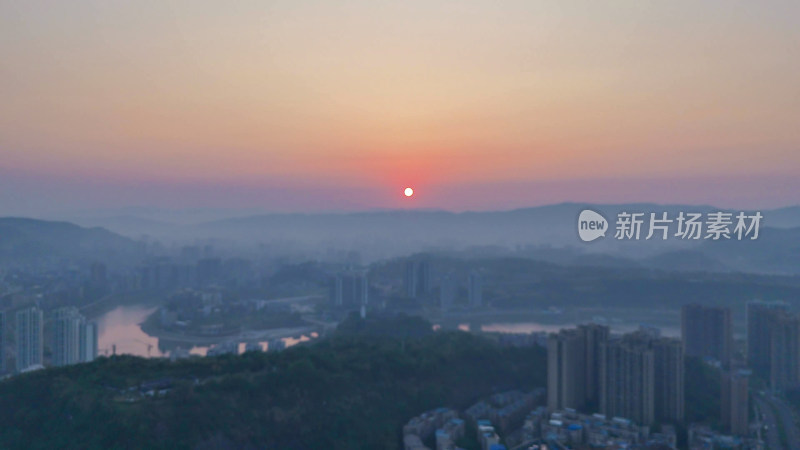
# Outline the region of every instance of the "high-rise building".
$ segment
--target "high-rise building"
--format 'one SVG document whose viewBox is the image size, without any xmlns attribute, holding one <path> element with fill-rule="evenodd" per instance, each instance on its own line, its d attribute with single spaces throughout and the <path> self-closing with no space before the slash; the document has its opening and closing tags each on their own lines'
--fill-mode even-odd
<svg viewBox="0 0 800 450">
<path fill-rule="evenodd" d="M 548 410 L 553 411 L 568 408 L 580 409 L 584 407 L 586 402 L 585 389 L 586 384 L 585 375 L 586 370 L 585 366 L 586 362 L 585 340 L 581 332 L 575 329 L 561 330 L 561 332 L 548 336 L 547 349 L 548 361 L 547 365 L 548 377 L 547 381 L 548 403 Z"/>
<path fill-rule="evenodd" d="M 207 285 L 219 281 L 222 274 L 222 262 L 220 258 L 205 258 L 198 261 L 196 265 L 196 280 L 199 285 Z M 168 283 L 164 280 L 169 277 L 156 270 L 155 274 L 158 281 L 155 283 L 160 287 Z"/>
<path fill-rule="evenodd" d="M 16 365 L 17 371 L 22 371 L 37 366 L 41 366 L 43 362 L 43 314 L 41 309 L 36 306 L 32 306 L 16 312 Z"/>
<path fill-rule="evenodd" d="M 684 354 L 682 342 L 676 339 L 662 338 L 651 341 L 655 360 L 654 386 L 655 402 L 655 419 L 660 422 L 683 422 L 685 409 L 684 384 L 685 369 L 684 364 Z"/>
<path fill-rule="evenodd" d="M 431 275 L 430 262 L 426 260 L 410 260 L 406 262 L 404 281 L 406 294 L 410 298 L 416 298 L 428 294 L 431 289 Z"/>
<path fill-rule="evenodd" d="M 627 336 L 620 339 L 611 340 L 602 346 L 603 360 L 603 369 L 601 373 L 600 412 L 609 417 L 625 417 L 641 424 L 653 424 L 655 417 L 655 358 L 653 350 L 649 344 L 649 340 Z"/>
<path fill-rule="evenodd" d="M 60 366 L 74 364 L 79 362 L 80 348 L 80 330 L 83 322 L 83 318 L 75 307 L 65 307 L 57 309 L 53 312 L 52 329 L 52 337 L 53 341 L 52 346 L 53 355 L 52 360 L 53 365 Z"/>
<path fill-rule="evenodd" d="M 770 336 L 771 340 L 770 353 L 770 384 L 772 389 L 776 391 L 782 391 L 800 386 L 800 317 L 794 314 L 784 313 L 770 320 Z"/>
<path fill-rule="evenodd" d="M 608 327 L 595 324 L 588 324 L 549 335 L 547 344 L 548 362 L 548 409 L 553 410 L 568 408 L 598 410 L 610 417 L 624 417 L 646 425 L 658 422 L 682 422 L 684 418 L 684 355 L 682 342 L 677 339 L 663 338 L 649 329 L 641 330 L 611 339 Z"/>
<path fill-rule="evenodd" d="M 651 424 L 656 421 L 665 422 L 682 422 L 684 418 L 684 367 L 682 343 L 676 339 L 658 338 L 643 332 L 633 332 L 602 345 L 603 367 L 601 372 L 600 411 L 608 416 L 616 416 L 625 417 L 643 424 Z"/>
<path fill-rule="evenodd" d="M 595 324 L 585 324 L 579 326 L 578 329 L 582 336 L 584 341 L 585 361 L 585 385 L 584 389 L 587 405 L 595 408 L 599 406 L 600 396 L 600 373 L 602 369 L 602 346 L 607 343 L 610 335 L 610 329 L 606 326 Z"/>
<path fill-rule="evenodd" d="M 772 325 L 774 321 L 788 310 L 788 305 L 781 301 L 769 302 L 756 300 L 747 303 L 747 362 L 754 372 L 765 379 L 770 379 L 772 336 L 771 338 Z"/>
<path fill-rule="evenodd" d="M 418 295 L 425 295 L 431 292 L 431 268 L 429 260 L 422 260 L 418 262 L 417 276 L 418 280 L 417 281 Z"/>
<path fill-rule="evenodd" d="M 744 436 L 749 435 L 749 414 L 748 389 L 750 370 L 733 370 L 723 372 L 721 386 L 721 422 L 726 431 L 736 435 Z"/>
<path fill-rule="evenodd" d="M 404 281 L 404 285 L 407 297 L 412 298 L 416 298 L 417 294 L 417 285 L 418 283 L 417 278 L 416 261 L 407 261 L 405 265 Z"/>
<path fill-rule="evenodd" d="M 468 283 L 468 297 L 469 305 L 475 308 L 483 306 L 483 299 L 482 294 L 483 282 L 481 274 L 477 271 L 473 271 L 469 274 Z"/>
<path fill-rule="evenodd" d="M 53 312 L 52 327 L 52 346 L 53 356 L 52 361 L 53 365 L 60 366 L 92 361 L 96 358 L 98 351 L 98 331 L 96 323 L 87 321 L 85 317 L 79 313 L 75 307 L 65 307 L 57 309 Z"/>
<path fill-rule="evenodd" d="M 694 304 L 682 306 L 681 327 L 684 352 L 687 356 L 695 356 L 703 358 L 714 358 L 727 368 L 730 364 L 732 347 L 732 317 L 730 308 L 705 306 Z"/>
<path fill-rule="evenodd" d="M 331 305 L 338 308 L 344 308 L 357 309 L 368 304 L 369 296 L 369 282 L 366 274 L 362 272 L 350 272 L 336 275 L 331 283 L 330 297 Z"/>
<path fill-rule="evenodd" d="M 98 323 L 82 320 L 79 332 L 79 362 L 90 362 L 97 358 L 98 352 Z"/>
<path fill-rule="evenodd" d="M 458 288 L 455 277 L 452 273 L 449 273 L 443 277 L 440 288 L 440 306 L 443 312 L 452 309 L 456 296 Z"/>
</svg>

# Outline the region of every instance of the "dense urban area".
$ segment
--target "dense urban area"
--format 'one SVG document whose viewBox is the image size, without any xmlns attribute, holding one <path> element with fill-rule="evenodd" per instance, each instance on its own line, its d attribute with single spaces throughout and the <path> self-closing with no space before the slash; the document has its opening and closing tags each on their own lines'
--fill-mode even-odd
<svg viewBox="0 0 800 450">
<path fill-rule="evenodd" d="M 113 448 L 123 439 L 132 448 L 337 448 L 472 449 L 621 448 L 762 449 L 793 448 L 800 436 L 797 426 L 800 397 L 800 318 L 792 311 L 800 286 L 796 275 L 687 271 L 681 272 L 626 264 L 621 257 L 612 264 L 576 264 L 559 260 L 557 249 L 542 247 L 439 249 L 364 262 L 359 251 L 329 249 L 317 254 L 283 251 L 261 244 L 249 254 L 235 254 L 216 242 L 167 248 L 153 240 L 129 240 L 100 229 L 86 229 L 62 223 L 5 219 L 5 229 L 23 230 L 30 235 L 2 249 L 0 359 L 5 378 L 0 385 L 1 446 L 5 448 L 59 448 L 67 441 L 85 448 Z M 137 322 L 125 329 L 108 318 L 133 310 L 140 307 Z M 43 228 L 48 236 L 60 233 L 66 244 L 42 243 Z M 113 258 L 94 250 L 98 244 Z"/>
<path fill-rule="evenodd" d="M 0 0 L 0 450 L 800 450 L 800 0 L 760 1 L 435 0 L 63 1 Z"/>
</svg>

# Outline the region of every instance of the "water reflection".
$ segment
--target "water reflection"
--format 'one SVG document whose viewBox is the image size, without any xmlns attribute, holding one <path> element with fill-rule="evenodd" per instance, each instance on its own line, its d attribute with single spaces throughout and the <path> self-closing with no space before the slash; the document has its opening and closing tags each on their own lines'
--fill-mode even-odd
<svg viewBox="0 0 800 450">
<path fill-rule="evenodd" d="M 183 357 L 191 355 L 205 356 L 213 346 L 189 345 L 158 338 L 149 335 L 142 330 L 141 325 L 157 308 L 153 307 L 133 306 L 120 306 L 100 316 L 97 320 L 98 326 L 98 346 L 100 355 L 127 354 L 144 357 Z M 234 341 L 221 342 L 215 347 L 224 348 L 229 348 L 231 353 L 241 354 L 248 350 L 258 350 L 265 351 L 269 349 L 269 341 L 254 342 L 248 347 L 247 343 Z M 287 337 L 279 339 L 285 348 L 319 337 L 317 333 L 313 332 L 308 335 L 304 334 L 298 337 Z"/>
<path fill-rule="evenodd" d="M 285 338 L 283 340 L 287 348 L 288 347 L 289 347 L 297 344 L 301 342 L 305 342 L 317 337 L 317 333 L 311 333 L 311 336 L 303 335 L 299 337 L 301 338 L 295 338 L 291 337 Z"/>
<path fill-rule="evenodd" d="M 496 332 L 520 334 L 527 334 L 537 332 L 545 332 L 550 333 L 557 332 L 563 328 L 569 328 L 573 326 L 569 324 L 558 325 L 537 323 L 533 322 L 528 322 L 524 323 L 494 323 L 485 325 L 481 325 L 481 331 L 488 332 Z"/>
<path fill-rule="evenodd" d="M 99 353 L 104 355 L 119 354 L 128 354 L 146 357 L 152 357 L 165 356 L 158 347 L 158 339 L 150 336 L 143 332 L 140 325 L 156 308 L 149 308 L 120 306 L 106 313 L 97 319 L 98 327 L 98 343 Z"/>
<path fill-rule="evenodd" d="M 486 332 L 516 333 L 525 334 L 542 332 L 553 333 L 565 328 L 574 328 L 578 324 L 563 323 L 565 324 L 546 324 L 535 322 L 519 322 L 517 323 L 493 323 L 481 325 L 480 330 Z M 621 323 L 608 324 L 612 333 L 617 333 L 622 334 L 631 332 L 636 330 L 643 326 L 649 328 L 649 326 L 641 324 Z M 680 329 L 673 327 L 654 327 L 659 330 L 661 335 L 667 337 L 680 337 Z M 463 329 L 462 326 L 469 330 L 468 324 L 461 324 L 458 329 Z"/>
</svg>

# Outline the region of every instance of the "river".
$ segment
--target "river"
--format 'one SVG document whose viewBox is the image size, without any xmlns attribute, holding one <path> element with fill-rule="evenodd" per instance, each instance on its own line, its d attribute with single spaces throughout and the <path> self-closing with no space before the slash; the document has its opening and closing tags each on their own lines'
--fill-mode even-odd
<svg viewBox="0 0 800 450">
<path fill-rule="evenodd" d="M 118 306 L 97 318 L 98 328 L 98 355 L 127 354 L 145 357 L 163 357 L 196 355 L 205 356 L 213 346 L 192 344 L 187 344 L 185 337 L 181 343 L 151 336 L 142 330 L 141 325 L 151 313 L 157 310 L 156 306 Z M 567 318 L 552 315 L 542 320 L 524 320 L 514 321 L 496 317 L 479 320 L 474 323 L 455 322 L 456 327 L 465 331 L 477 329 L 486 332 L 523 333 L 542 332 L 554 332 L 560 329 L 573 327 L 578 323 L 589 322 L 578 320 L 572 321 Z M 621 333 L 629 332 L 639 327 L 640 322 L 633 320 L 600 320 L 611 326 L 612 332 Z M 284 345 L 288 347 L 317 337 L 316 332 L 299 336 L 281 338 Z M 225 338 L 226 344 L 237 353 L 245 352 L 245 337 Z M 680 336 L 680 328 L 670 321 L 658 327 L 665 336 L 676 337 Z M 260 350 L 268 350 L 268 340 L 260 340 L 258 332 L 250 332 L 248 341 L 257 345 Z M 280 335 L 281 330 L 274 330 Z"/>
<path fill-rule="evenodd" d="M 202 345 L 183 344 L 172 342 L 149 335 L 142 330 L 141 325 L 157 308 L 150 306 L 119 306 L 94 319 L 98 324 L 98 355 L 127 354 L 145 357 L 162 357 L 196 355 L 205 356 L 211 347 Z M 315 338 L 316 332 L 309 335 L 302 335 L 298 337 L 285 337 L 281 339 L 286 347 Z M 244 352 L 246 344 L 238 339 L 227 338 L 226 342 L 233 345 L 236 353 Z M 258 345 L 261 350 L 268 350 L 268 341 L 252 342 Z"/>
</svg>

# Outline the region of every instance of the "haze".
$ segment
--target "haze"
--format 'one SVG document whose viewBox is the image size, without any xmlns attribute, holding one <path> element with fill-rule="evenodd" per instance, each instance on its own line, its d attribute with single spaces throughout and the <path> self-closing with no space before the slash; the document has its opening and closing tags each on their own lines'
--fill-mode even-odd
<svg viewBox="0 0 800 450">
<path fill-rule="evenodd" d="M 501 9 L 492 2 L 413 1 L 293 2 L 77 2 L 7 2 L 0 7 L 0 207 L 7 214 L 39 215 L 55 211 L 125 206 L 258 208 L 278 211 L 383 208 L 497 209 L 568 201 L 709 203 L 727 207 L 775 207 L 796 203 L 800 185 L 800 74 L 797 2 L 641 2 L 612 6 L 598 2 L 505 2 Z M 402 197 L 405 185 L 415 188 L 413 200 Z"/>
</svg>

